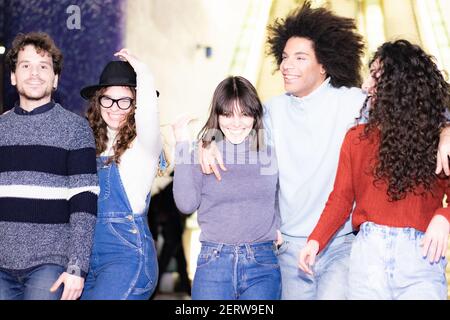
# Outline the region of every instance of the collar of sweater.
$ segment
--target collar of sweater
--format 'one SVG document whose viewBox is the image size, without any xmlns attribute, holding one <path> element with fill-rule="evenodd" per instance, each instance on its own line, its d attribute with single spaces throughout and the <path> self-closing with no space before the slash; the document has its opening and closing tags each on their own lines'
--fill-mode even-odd
<svg viewBox="0 0 450 320">
<path fill-rule="evenodd" d="M 303 97 L 299 97 L 292 95 L 294 94 L 287 93 L 287 95 L 291 97 L 292 102 L 301 104 L 304 103 L 310 103 L 323 98 L 323 94 L 327 89 L 331 87 L 330 80 L 329 76 L 319 87 L 314 90 L 309 94 Z"/>
</svg>

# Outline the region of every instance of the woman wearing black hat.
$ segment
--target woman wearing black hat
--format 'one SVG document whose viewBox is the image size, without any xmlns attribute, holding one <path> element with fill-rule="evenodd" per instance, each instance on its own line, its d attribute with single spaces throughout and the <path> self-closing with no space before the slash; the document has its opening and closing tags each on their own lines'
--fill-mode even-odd
<svg viewBox="0 0 450 320">
<path fill-rule="evenodd" d="M 129 53 L 125 48 L 114 55 L 125 61 L 112 61 L 108 63 L 101 74 L 99 84 L 84 88 L 81 92 L 82 97 L 89 100 L 87 116 L 94 133 L 96 143 L 97 163 L 100 187 L 97 221 L 92 252 L 90 269 L 86 281 L 82 299 L 116 299 L 145 300 L 149 298 L 155 289 L 158 275 L 156 250 L 148 225 L 146 216 L 150 199 L 149 191 L 156 173 L 157 166 L 162 147 L 159 128 L 159 117 L 156 100 L 158 92 L 154 90 L 153 78 L 146 66 Z"/>
</svg>

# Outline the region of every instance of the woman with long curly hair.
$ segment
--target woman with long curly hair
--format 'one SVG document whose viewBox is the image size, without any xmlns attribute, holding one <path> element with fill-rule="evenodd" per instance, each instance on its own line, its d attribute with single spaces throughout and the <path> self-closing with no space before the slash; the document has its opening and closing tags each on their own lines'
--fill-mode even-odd
<svg viewBox="0 0 450 320">
<path fill-rule="evenodd" d="M 97 219 L 90 269 L 87 277 L 82 299 L 112 299 L 147 300 L 155 290 L 158 274 L 157 257 L 154 242 L 148 226 L 147 214 L 150 198 L 149 192 L 156 173 L 157 165 L 162 146 L 159 129 L 159 118 L 156 101 L 157 93 L 154 89 L 153 78 L 146 66 L 129 53 L 125 48 L 114 55 L 125 61 L 112 61 L 107 64 L 101 75 L 99 84 L 84 88 L 81 92 L 82 97 L 89 100 L 87 118 L 93 130 L 95 139 L 100 190 Z"/>
<path fill-rule="evenodd" d="M 368 93 L 370 106 L 366 124 L 357 125 L 349 130 L 343 142 L 334 188 L 329 197 L 320 219 L 300 253 L 299 266 L 304 272 L 311 274 L 317 254 L 326 249 L 327 244 L 333 235 L 343 224 L 354 205 L 352 220 L 353 226 L 359 232 L 352 246 L 350 261 L 348 294 L 350 299 L 447 299 L 447 284 L 445 276 L 446 261 L 445 256 L 449 231 L 450 210 L 442 207 L 443 196 L 449 193 L 449 178 L 435 174 L 436 157 L 440 133 L 446 123 L 445 112 L 450 100 L 450 87 L 432 59 L 420 47 L 405 40 L 384 43 L 376 52 L 370 64 L 370 75 L 363 85 L 363 89 Z"/>
</svg>

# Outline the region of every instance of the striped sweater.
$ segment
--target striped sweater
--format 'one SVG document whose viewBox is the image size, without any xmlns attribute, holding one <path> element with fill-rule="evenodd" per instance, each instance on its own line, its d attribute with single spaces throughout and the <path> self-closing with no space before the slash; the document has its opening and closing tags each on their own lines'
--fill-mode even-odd
<svg viewBox="0 0 450 320">
<path fill-rule="evenodd" d="M 85 119 L 53 103 L 37 108 L 43 112 L 35 112 L 25 115 L 21 113 L 19 108 L 0 116 L 0 268 L 11 270 L 22 270 L 45 264 L 56 264 L 66 267 L 70 274 L 85 276 L 88 270 L 97 210 L 97 198 L 99 191 L 96 167 L 94 138 L 91 129 Z"/>
</svg>

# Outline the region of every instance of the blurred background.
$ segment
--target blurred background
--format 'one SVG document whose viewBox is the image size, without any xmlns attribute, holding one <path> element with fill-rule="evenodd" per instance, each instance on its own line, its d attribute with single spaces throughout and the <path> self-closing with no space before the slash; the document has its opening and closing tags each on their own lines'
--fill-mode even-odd
<svg viewBox="0 0 450 320">
<path fill-rule="evenodd" d="M 277 18 L 283 18 L 292 10 L 302 5 L 302 0 L 68 0 L 0 0 L 0 75 L 0 107 L 3 112 L 13 107 L 17 97 L 9 82 L 9 70 L 4 70 L 3 57 L 18 32 L 45 31 L 51 35 L 64 54 L 65 60 L 58 90 L 54 99 L 68 109 L 83 116 L 86 106 L 79 96 L 79 90 L 86 85 L 96 83 L 102 69 L 109 60 L 113 60 L 113 53 L 123 47 L 127 47 L 149 65 L 154 74 L 157 88 L 160 92 L 159 102 L 161 129 L 169 162 L 172 162 L 172 150 L 174 139 L 169 125 L 182 113 L 190 113 L 199 119 L 191 125 L 193 139 L 206 120 L 212 94 L 217 84 L 228 75 L 241 75 L 250 80 L 258 90 L 262 101 L 284 92 L 282 79 L 272 59 L 266 55 L 266 27 Z M 377 47 L 385 41 L 405 38 L 424 47 L 427 52 L 435 56 L 441 70 L 450 71 L 450 0 L 315 0 L 312 5 L 328 7 L 340 15 L 354 18 L 366 41 L 365 74 L 368 60 Z M 156 299 L 188 299 L 186 279 L 193 279 L 199 246 L 198 240 L 199 232 L 195 214 L 179 220 L 178 215 L 171 215 L 175 209 L 170 203 L 171 176 L 167 172 L 164 177 L 158 177 L 154 185 L 151 215 L 152 230 L 160 253 L 164 252 L 164 266 Z"/>
</svg>

